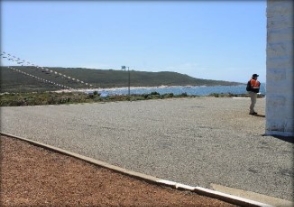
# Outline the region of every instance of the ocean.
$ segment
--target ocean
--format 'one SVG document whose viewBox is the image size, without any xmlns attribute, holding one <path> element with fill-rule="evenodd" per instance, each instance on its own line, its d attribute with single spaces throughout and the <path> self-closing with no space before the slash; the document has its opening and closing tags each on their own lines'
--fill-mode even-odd
<svg viewBox="0 0 294 207">
<path fill-rule="evenodd" d="M 130 87 L 130 94 L 138 94 L 136 95 L 144 94 L 148 94 L 152 92 L 157 92 L 161 94 L 173 93 L 175 95 L 179 95 L 183 93 L 185 93 L 188 95 L 206 96 L 215 93 L 219 94 L 222 93 L 228 94 L 226 93 L 237 94 L 245 94 L 247 93 L 246 89 L 246 85 L 244 84 L 245 85 L 227 86 L 170 86 L 148 87 Z M 100 88 L 96 89 L 92 89 L 78 90 L 88 93 L 92 93 L 96 91 L 101 94 L 101 96 L 123 95 L 127 95 L 128 93 L 128 87 L 123 87 L 125 88 L 112 88 L 102 89 Z M 265 84 L 261 84 L 260 90 L 260 94 L 266 95 L 265 94 Z"/>
</svg>

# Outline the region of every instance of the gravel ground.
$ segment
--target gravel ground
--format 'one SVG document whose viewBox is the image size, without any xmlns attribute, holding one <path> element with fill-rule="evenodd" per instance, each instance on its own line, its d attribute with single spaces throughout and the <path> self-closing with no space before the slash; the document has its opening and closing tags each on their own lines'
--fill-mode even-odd
<svg viewBox="0 0 294 207">
<path fill-rule="evenodd" d="M 64 155 L 12 138 L 1 136 L 1 146 L 0 151 L 3 156 L 1 157 L 0 186 L 1 191 L 0 202 L 0 207 L 16 207 L 21 206 L 26 207 L 30 206 L 43 207 L 82 207 L 86 206 L 97 207 L 174 207 L 178 206 L 193 207 L 197 206 L 208 207 L 232 207 L 236 206 L 219 200 L 199 195 L 193 192 L 177 190 L 172 188 L 148 183 L 142 180 L 133 178 L 104 168 L 99 167 L 75 158 Z"/>
<path fill-rule="evenodd" d="M 271 136 L 263 136 L 265 129 L 265 118 L 261 116 L 252 116 L 248 115 L 249 98 L 224 98 L 202 97 L 200 98 L 190 98 L 124 102 L 47 106 L 5 107 L 1 108 L 2 118 L 1 131 L 7 133 L 38 141 L 101 160 L 122 167 L 161 178 L 175 181 L 194 186 L 199 186 L 209 188 L 211 183 L 254 192 L 287 200 L 292 200 L 293 194 L 293 143 Z M 260 115 L 265 115 L 265 99 L 258 99 L 256 108 Z"/>
</svg>

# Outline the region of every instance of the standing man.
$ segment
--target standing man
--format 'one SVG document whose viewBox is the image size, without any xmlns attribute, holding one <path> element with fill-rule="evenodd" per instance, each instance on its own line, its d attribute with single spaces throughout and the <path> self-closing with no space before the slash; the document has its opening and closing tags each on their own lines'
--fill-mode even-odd
<svg viewBox="0 0 294 207">
<path fill-rule="evenodd" d="M 257 115 L 257 111 L 256 113 L 254 109 L 256 103 L 257 97 L 257 93 L 259 93 L 260 87 L 260 83 L 257 79 L 259 75 L 255 74 L 253 74 L 251 79 L 248 82 L 249 91 L 249 95 L 251 99 L 250 110 L 249 114 L 252 115 Z"/>
</svg>

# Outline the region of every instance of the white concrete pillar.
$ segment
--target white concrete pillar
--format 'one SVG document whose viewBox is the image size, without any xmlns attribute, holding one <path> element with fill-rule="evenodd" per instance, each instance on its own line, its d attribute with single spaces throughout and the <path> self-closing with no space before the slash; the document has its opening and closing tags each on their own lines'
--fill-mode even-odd
<svg viewBox="0 0 294 207">
<path fill-rule="evenodd" d="M 293 17 L 293 8 L 294 1 L 290 0 L 267 0 L 267 37 L 266 60 L 266 124 L 265 135 L 271 135 L 294 136 L 294 94 L 293 90 L 294 84 L 293 59 Z"/>
</svg>

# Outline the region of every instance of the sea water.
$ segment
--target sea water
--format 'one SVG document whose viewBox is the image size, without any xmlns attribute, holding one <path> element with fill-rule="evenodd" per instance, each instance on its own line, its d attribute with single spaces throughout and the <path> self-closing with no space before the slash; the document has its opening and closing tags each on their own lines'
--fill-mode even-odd
<svg viewBox="0 0 294 207">
<path fill-rule="evenodd" d="M 130 87 L 130 94 L 138 94 L 136 95 L 144 94 L 148 94 L 152 92 L 156 92 L 160 94 L 165 94 L 172 93 L 175 95 L 179 95 L 185 93 L 188 95 L 191 95 L 204 96 L 216 93 L 217 94 L 222 94 L 220 93 L 228 94 L 228 93 L 232 94 L 236 94 L 238 95 L 247 93 L 245 84 L 240 84 L 242 85 L 230 86 L 170 86 L 148 87 Z M 128 92 L 128 87 L 124 87 L 120 88 L 106 88 L 104 89 L 100 88 L 96 89 L 78 90 L 88 93 L 93 93 L 95 90 L 103 96 L 114 95 L 127 95 L 129 91 Z M 261 84 L 260 90 L 260 94 L 266 95 L 265 94 L 265 84 Z"/>
</svg>

